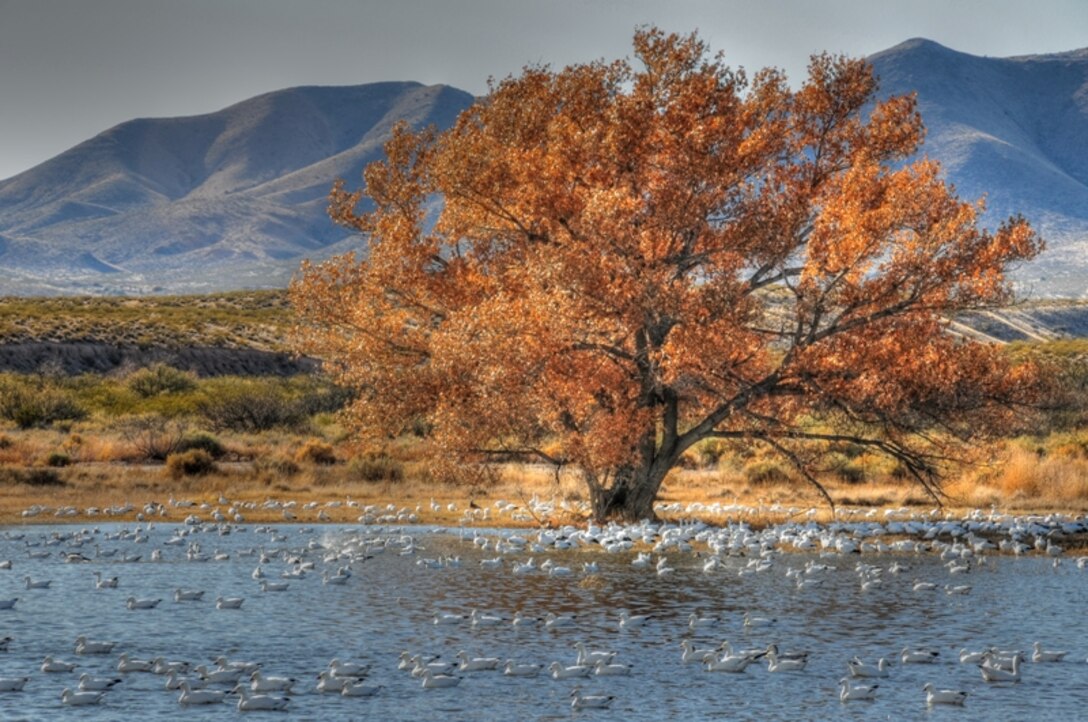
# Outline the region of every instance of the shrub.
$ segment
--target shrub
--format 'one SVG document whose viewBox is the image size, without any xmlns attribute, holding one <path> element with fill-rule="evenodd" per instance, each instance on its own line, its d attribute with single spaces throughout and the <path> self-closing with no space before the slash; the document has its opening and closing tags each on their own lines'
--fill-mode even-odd
<svg viewBox="0 0 1088 722">
<path fill-rule="evenodd" d="M 176 451 L 181 452 L 196 449 L 200 449 L 206 452 L 213 458 L 217 460 L 226 455 L 227 451 L 220 441 L 213 435 L 206 433 L 196 433 L 196 434 L 185 436 L 179 443 Z"/>
<path fill-rule="evenodd" d="M 219 431 L 226 430 L 251 433 L 279 428 L 299 427 L 306 417 L 297 404 L 280 389 L 272 385 L 243 380 L 238 380 L 232 384 L 209 393 L 198 405 L 199 412 L 213 429 Z"/>
<path fill-rule="evenodd" d="M 404 468 L 402 463 L 384 454 L 370 454 L 352 459 L 350 466 L 351 472 L 360 479 L 364 481 L 401 481 L 404 476 Z"/>
<path fill-rule="evenodd" d="M 754 460 L 743 467 L 743 475 L 749 483 L 758 484 L 768 484 L 788 482 L 791 478 L 788 473 L 778 462 L 771 460 Z"/>
<path fill-rule="evenodd" d="M 177 479 L 188 476 L 201 476 L 216 471 L 217 467 L 213 457 L 202 449 L 192 449 L 187 451 L 169 455 L 166 459 L 165 466 L 166 471 L 172 478 Z"/>
<path fill-rule="evenodd" d="M 21 429 L 47 427 L 59 421 L 76 421 L 86 417 L 86 412 L 75 400 L 69 392 L 48 382 L 43 382 L 32 384 L 8 380 L 0 381 L 0 417 L 12 421 Z"/>
<path fill-rule="evenodd" d="M 21 468 L 5 466 L 0 466 L 0 483 L 7 484 L 23 484 L 33 486 L 63 486 L 65 483 L 54 469 L 44 468 Z"/>
<path fill-rule="evenodd" d="M 61 452 L 51 452 L 46 458 L 45 463 L 47 466 L 57 468 L 70 466 L 72 462 L 71 458 L 68 454 Z"/>
<path fill-rule="evenodd" d="M 296 462 L 301 463 L 309 463 L 321 465 L 331 465 L 337 463 L 337 459 L 332 446 L 314 439 L 310 439 L 298 450 L 294 457 Z"/>
<path fill-rule="evenodd" d="M 138 370 L 128 377 L 127 384 L 130 389 L 143 398 L 148 398 L 164 394 L 184 393 L 193 390 L 196 386 L 195 375 L 190 372 L 185 372 L 165 364 L 157 363 L 144 369 Z"/>
<path fill-rule="evenodd" d="M 141 458 L 158 461 L 167 459 L 170 455 L 180 451 L 187 429 L 185 422 L 175 419 L 170 419 L 154 413 L 128 418 L 119 424 L 121 434 L 133 447 Z"/>
<path fill-rule="evenodd" d="M 294 461 L 288 458 L 282 457 L 266 457 L 258 459 L 254 463 L 254 469 L 259 472 L 268 472 L 279 475 L 288 476 L 292 476 L 298 473 L 300 469 L 299 465 Z"/>
</svg>

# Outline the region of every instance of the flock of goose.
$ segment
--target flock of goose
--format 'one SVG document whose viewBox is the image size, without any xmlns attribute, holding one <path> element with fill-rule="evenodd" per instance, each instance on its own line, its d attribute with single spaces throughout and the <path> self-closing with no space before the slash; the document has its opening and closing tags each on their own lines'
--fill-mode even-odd
<svg viewBox="0 0 1088 722">
<path fill-rule="evenodd" d="M 799 596 L 851 572 L 861 595 L 892 587 L 905 598 L 972 595 L 972 574 L 987 567 L 993 553 L 1045 555 L 1052 565 L 1085 569 L 1088 557 L 1067 556 L 1062 546 L 1088 533 L 1086 519 L 1059 515 L 1020 517 L 979 510 L 963 518 L 898 509 L 879 515 L 866 512 L 829 524 L 817 524 L 805 510 L 793 510 L 802 521 L 757 529 L 748 524 L 740 507 L 661 508 L 671 513 L 722 513 L 724 523 L 674 522 L 515 531 L 468 526 L 468 522 L 543 517 L 555 503 L 535 499 L 524 506 L 499 501 L 489 508 L 467 510 L 461 527 L 441 529 L 392 526 L 420 521 L 427 509 L 353 505 L 352 500 L 306 505 L 269 501 L 295 520 L 316 521 L 333 509 L 358 508 L 360 526 L 321 535 L 313 527 L 245 526 L 246 505 L 220 497 L 217 503 L 178 502 L 92 510 L 105 517 L 139 513 L 136 525 L 112 524 L 105 529 L 70 526 L 10 529 L 0 536 L 0 574 L 23 591 L 0 598 L 0 621 L 57 589 L 46 575 L 52 564 L 85 565 L 87 593 L 115 594 L 117 608 L 134 616 L 162 614 L 173 605 L 210 605 L 223 614 L 247 614 L 246 597 L 255 594 L 270 601 L 303 584 L 315 600 L 339 586 L 348 594 L 360 584 L 376 584 L 364 563 L 379 555 L 422 576 L 457 570 L 468 576 L 540 578 L 575 589 L 620 569 L 652 580 L 700 574 L 743 586 L 747 577 L 783 576 Z M 366 698 L 387 694 L 392 681 L 379 684 L 370 676 L 390 678 L 398 668 L 423 690 L 455 688 L 478 675 L 561 680 L 574 685 L 566 697 L 573 710 L 608 709 L 621 697 L 609 678 L 638 676 L 638 665 L 614 647 L 593 648 L 582 638 L 588 624 L 613 634 L 678 644 L 678 666 L 696 665 L 708 673 L 743 674 L 751 667 L 764 667 L 769 674 L 805 675 L 822 650 L 787 650 L 780 639 L 744 650 L 726 641 L 700 647 L 698 641 L 739 627 L 744 636 L 774 640 L 781 625 L 755 608 L 731 619 L 701 610 L 684 617 L 668 610 L 595 610 L 595 622 L 566 609 L 536 610 L 526 607 L 512 609 L 434 608 L 416 625 L 430 627 L 439 649 L 405 650 L 396 658 L 350 661 L 333 658 L 325 668 L 294 677 L 268 674 L 263 664 L 217 657 L 206 662 L 145 656 L 98 635 L 92 619 L 73 643 L 75 661 L 56 650 L 44 650 L 37 673 L 3 664 L 3 653 L 21 642 L 15 633 L 0 640 L 0 694 L 56 683 L 57 700 L 68 707 L 103 704 L 135 676 L 162 675 L 161 688 L 175 695 L 180 706 L 235 704 L 240 711 L 289 709 L 299 693 Z M 838 701 L 878 700 L 902 667 L 928 665 L 936 672 L 917 691 L 924 704 L 961 706 L 982 687 L 966 689 L 948 685 L 949 668 L 939 649 L 910 647 L 867 663 L 857 656 L 839 661 Z M 953 664 L 976 666 L 983 686 L 1015 683 L 1033 674 L 1027 664 L 1061 663 L 1068 654 L 1035 642 L 1031 651 L 998 648 L 962 649 Z M 247 561 L 251 594 L 215 593 L 185 583 L 184 565 Z M 571 651 L 544 659 L 469 652 L 465 640 L 487 647 L 487 629 L 544 637 L 550 649 Z M 139 589 L 139 575 L 125 575 L 125 564 L 172 564 L 180 584 L 167 596 Z M 914 554 L 939 556 L 942 577 L 923 578 L 912 570 Z M 451 540 L 437 556 L 427 551 L 435 532 Z M 24 514 L 28 519 L 48 512 L 35 507 Z M 184 516 L 182 523 L 170 523 L 170 514 Z"/>
</svg>

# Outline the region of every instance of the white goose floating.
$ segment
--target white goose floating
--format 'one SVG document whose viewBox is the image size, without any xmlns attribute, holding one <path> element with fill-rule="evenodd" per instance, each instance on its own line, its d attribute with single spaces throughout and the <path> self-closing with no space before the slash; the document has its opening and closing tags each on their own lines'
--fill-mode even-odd
<svg viewBox="0 0 1088 722">
<path fill-rule="evenodd" d="M 161 599 L 139 598 L 129 596 L 126 600 L 125 605 L 129 610 L 148 610 L 156 608 L 162 600 Z"/>
<path fill-rule="evenodd" d="M 930 683 L 926 683 L 923 688 L 926 693 L 926 699 L 927 705 L 931 706 L 939 704 L 958 705 L 963 706 L 967 697 L 967 692 L 958 690 L 946 689 L 937 689 Z"/>
<path fill-rule="evenodd" d="M 560 679 L 581 678 L 588 677 L 593 671 L 593 667 L 586 665 L 579 665 L 565 666 L 557 661 L 553 661 L 547 668 L 553 679 Z"/>
<path fill-rule="evenodd" d="M 87 673 L 84 673 L 80 675 L 78 687 L 80 691 L 105 691 L 122 682 L 121 678 L 115 678 L 95 677 Z"/>
<path fill-rule="evenodd" d="M 376 695 L 382 689 L 381 685 L 368 685 L 362 682 L 352 682 L 349 680 L 346 681 L 341 690 L 341 695 L 345 697 L 368 697 Z"/>
<path fill-rule="evenodd" d="M 238 597 L 227 597 L 225 598 L 220 596 L 216 598 L 216 609 L 240 609 L 244 601 L 244 598 Z"/>
<path fill-rule="evenodd" d="M 89 640 L 83 635 L 79 635 L 75 641 L 75 652 L 78 654 L 88 655 L 93 654 L 109 654 L 115 645 L 114 642 L 97 641 Z"/>
<path fill-rule="evenodd" d="M 62 703 L 67 706 L 82 706 L 95 705 L 100 703 L 104 697 L 104 694 L 100 692 L 74 692 L 66 687 L 62 692 L 61 697 Z"/>
<path fill-rule="evenodd" d="M 496 657 L 470 658 L 464 650 L 457 653 L 456 658 L 460 660 L 458 670 L 464 672 L 468 672 L 492 670 L 496 670 L 502 660 Z"/>
<path fill-rule="evenodd" d="M 179 689 L 182 691 L 178 698 L 179 705 L 192 705 L 215 704 L 221 703 L 225 699 L 226 692 L 219 690 L 193 689 L 189 681 L 183 679 L 180 683 Z"/>
<path fill-rule="evenodd" d="M 14 692 L 23 691 L 25 684 L 29 681 L 29 677 L 0 677 L 0 692 Z"/>
<path fill-rule="evenodd" d="M 880 658 L 876 664 L 868 664 L 856 657 L 847 662 L 848 669 L 851 677 L 868 678 L 889 677 L 888 666 L 888 660 L 885 658 Z"/>
<path fill-rule="evenodd" d="M 851 685 L 849 678 L 843 678 L 839 681 L 840 687 L 839 698 L 841 702 L 875 699 L 875 694 L 879 686 L 878 684 L 868 685 Z"/>
<path fill-rule="evenodd" d="M 572 700 L 571 704 L 572 708 L 577 709 L 587 708 L 594 709 L 601 709 L 609 707 L 615 696 L 597 695 L 586 695 L 582 694 L 580 687 L 575 687 L 570 694 Z"/>
<path fill-rule="evenodd" d="M 253 695 L 243 686 L 239 685 L 232 690 L 239 695 L 237 707 L 239 711 L 257 711 L 266 710 L 270 711 L 281 710 L 285 710 L 290 702 L 287 698 L 261 694 Z"/>
<path fill-rule="evenodd" d="M 1061 662 L 1068 653 L 1067 651 L 1048 651 L 1043 649 L 1041 643 L 1037 641 L 1033 644 L 1032 662 L 1036 663 L 1057 662 Z"/>
<path fill-rule="evenodd" d="M 1020 664 L 1022 657 L 1018 654 L 1012 657 L 1011 669 L 1009 670 L 989 665 L 989 659 L 979 666 L 984 681 L 992 683 L 995 682 L 1006 682 L 1017 683 L 1021 681 L 1021 675 Z"/>
<path fill-rule="evenodd" d="M 51 656 L 46 655 L 40 667 L 41 671 L 47 673 L 63 673 L 73 671 L 78 665 L 75 663 L 71 663 L 55 659 Z"/>
</svg>

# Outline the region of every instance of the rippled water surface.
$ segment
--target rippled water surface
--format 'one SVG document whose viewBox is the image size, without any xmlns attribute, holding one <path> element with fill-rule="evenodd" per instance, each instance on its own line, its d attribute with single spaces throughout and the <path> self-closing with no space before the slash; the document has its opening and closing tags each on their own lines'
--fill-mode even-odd
<svg viewBox="0 0 1088 722">
<path fill-rule="evenodd" d="M 13 569 L 0 571 L 0 599 L 20 597 L 15 609 L 0 611 L 0 636 L 12 636 L 9 651 L 0 654 L 0 676 L 30 676 L 24 693 L 0 693 L 1 719 L 168 719 L 273 718 L 277 719 L 484 720 L 582 719 L 669 720 L 1082 719 L 1088 703 L 1088 622 L 1084 613 L 1088 576 L 1068 562 L 1055 569 L 1047 558 L 993 558 L 970 574 L 951 576 L 935 555 L 840 556 L 822 560 L 835 566 L 822 586 L 799 591 L 785 573 L 816 555 L 785 554 L 769 570 L 741 577 L 737 572 L 748 560 L 728 557 L 720 570 L 707 574 L 695 554 L 670 553 L 668 577 L 630 565 L 635 553 L 608 554 L 589 550 L 535 554 L 575 568 L 573 576 L 513 575 L 510 566 L 531 554 L 507 554 L 502 569 L 481 569 L 479 559 L 494 557 L 452 531 L 280 526 L 269 532 L 247 527 L 222 537 L 213 529 L 192 534 L 206 555 L 218 550 L 231 555 L 227 561 L 188 561 L 185 546 L 165 546 L 177 526 L 155 526 L 144 543 L 106 538 L 124 527 L 103 524 L 78 551 L 94 558 L 94 547 L 142 557 L 133 563 L 101 558 L 85 563 L 64 563 L 65 544 L 27 547 L 78 527 L 11 528 L 0 539 L 0 558 L 13 560 Z M 298 678 L 288 713 L 240 713 L 232 703 L 182 709 L 157 674 L 115 672 L 121 651 L 143 658 L 159 656 L 206 665 L 218 654 L 262 663 L 265 673 Z M 630 676 L 586 679 L 585 690 L 615 695 L 611 710 L 571 710 L 571 680 L 508 677 L 496 672 L 471 673 L 454 689 L 427 690 L 396 666 L 403 649 L 452 659 L 458 651 L 544 665 L 556 660 L 573 665 L 578 641 L 618 652 L 616 661 L 634 666 Z M 804 672 L 772 674 L 754 664 L 743 674 L 710 673 L 681 663 L 679 642 L 687 637 L 703 648 L 729 640 L 737 647 L 779 646 L 812 651 L 810 664 Z M 1064 664 L 1025 665 L 1021 685 L 986 685 L 975 666 L 958 664 L 958 649 L 991 646 L 1029 650 L 1033 641 L 1072 651 Z M 874 702 L 839 703 L 836 686 L 850 657 L 893 657 L 906 645 L 940 649 L 937 665 L 893 665 Z M 411 533 L 422 550 L 403 555 L 396 546 L 352 566 L 354 574 L 343 587 L 321 584 L 322 557 L 354 537 L 395 538 Z M 467 614 L 472 607 L 509 619 L 515 612 L 576 614 L 574 626 L 561 630 L 433 624 L 435 611 Z M 333 657 L 372 664 L 370 682 L 384 686 L 373 698 L 344 698 L 315 692 L 316 676 Z M 317 563 L 316 572 L 290 582 L 288 591 L 261 593 L 251 575 L 258 559 L 238 553 L 255 547 L 278 556 L 264 567 L 271 579 L 290 567 L 279 552 L 303 553 Z M 69 710 L 60 705 L 61 689 L 77 686 L 80 671 L 125 678 L 97 707 Z M 853 566 L 860 560 L 886 567 L 896 560 L 910 567 L 874 590 L 861 591 Z M 967 708 L 925 708 L 924 683 L 968 690 Z M 75 655 L 74 640 L 79 635 L 118 643 L 111 655 Z M 967 596 L 911 591 L 914 579 L 973 586 Z M 74 674 L 46 674 L 37 670 L 45 654 L 80 663 Z M 620 631 L 617 624 L 619 609 L 654 616 L 638 631 Z M 778 620 L 770 627 L 746 631 L 741 621 L 745 610 Z M 124 604 L 127 596 L 164 599 L 157 609 L 129 611 Z M 205 601 L 176 603 L 172 594 L 177 587 L 206 590 Z M 462 566 L 429 569 L 418 560 L 460 555 Z M 241 610 L 216 610 L 216 595 L 246 597 Z M 121 578 L 118 589 L 95 590 L 93 571 Z M 691 612 L 720 617 L 718 625 L 689 630 Z M 25 589 L 24 577 L 53 580 L 50 589 Z M 580 572 L 583 561 L 599 561 L 599 573 L 588 577 Z M 29 558 L 28 551 L 50 551 L 45 559 Z M 150 561 L 154 549 L 162 550 L 162 561 Z"/>
</svg>

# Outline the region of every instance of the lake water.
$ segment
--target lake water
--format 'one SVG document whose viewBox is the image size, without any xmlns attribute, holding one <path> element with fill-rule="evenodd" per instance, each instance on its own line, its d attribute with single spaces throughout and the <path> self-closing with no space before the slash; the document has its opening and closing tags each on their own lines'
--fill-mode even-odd
<svg viewBox="0 0 1088 722">
<path fill-rule="evenodd" d="M 1078 719 L 1088 710 L 1088 615 L 1088 575 L 1069 560 L 1055 568 L 1047 557 L 992 557 L 968 574 L 951 574 L 936 554 L 780 555 L 766 571 L 740 576 L 746 557 L 724 557 L 719 569 L 705 573 L 706 547 L 667 552 L 670 576 L 631 566 L 636 551 L 613 553 L 586 550 L 506 553 L 501 569 L 481 568 L 480 559 L 496 557 L 455 530 L 278 526 L 268 531 L 248 526 L 222 536 L 211 526 L 195 531 L 180 545 L 164 545 L 180 527 L 155 525 L 142 543 L 115 536 L 133 525 L 10 527 L 0 538 L 0 558 L 13 560 L 13 569 L 0 571 L 0 599 L 20 597 L 14 609 L 0 611 L 0 636 L 12 636 L 9 651 L 0 653 L 0 676 L 30 676 L 22 693 L 0 693 L 1 719 L 194 719 L 255 718 L 334 720 L 536 720 L 569 719 L 677 720 Z M 261 663 L 266 674 L 298 678 L 288 713 L 238 712 L 231 697 L 221 706 L 182 708 L 157 674 L 115 672 L 119 653 L 207 664 L 218 655 Z M 459 650 L 526 663 L 575 662 L 574 642 L 616 651 L 616 662 L 633 665 L 630 676 L 590 677 L 582 687 L 615 696 L 610 710 L 571 710 L 572 680 L 508 677 L 496 672 L 470 673 L 453 689 L 426 690 L 396 664 L 402 650 L 452 659 Z M 712 673 L 681 663 L 679 643 L 688 637 L 704 648 L 729 640 L 739 648 L 778 646 L 812 652 L 806 671 L 772 674 L 755 663 L 743 674 Z M 936 665 L 892 665 L 873 702 L 839 702 L 837 685 L 851 656 L 896 658 L 906 645 L 936 648 L 941 654 Z M 958 663 L 959 648 L 1030 649 L 1035 640 L 1071 653 L 1063 664 L 1025 664 L 1020 685 L 985 684 L 976 666 Z M 317 694 L 315 677 L 333 657 L 373 665 L 369 681 L 384 687 L 371 699 Z M 433 624 L 435 612 L 467 614 L 473 607 L 509 620 L 517 609 L 537 617 L 549 612 L 577 615 L 572 626 L 559 630 Z M 124 677 L 99 706 L 75 710 L 60 706 L 61 689 L 76 688 L 79 672 Z M 258 561 L 250 549 L 261 549 L 275 559 L 263 565 L 269 579 L 279 581 L 290 554 L 315 561 L 317 568 L 281 592 L 261 592 L 251 574 Z M 320 570 L 346 564 L 323 557 L 370 543 L 372 559 L 351 562 L 353 574 L 345 585 L 322 585 Z M 969 691 L 966 708 L 926 708 L 924 683 Z M 785 572 L 814 559 L 834 566 L 820 586 L 800 590 Z M 859 561 L 887 568 L 895 560 L 910 567 L 898 575 L 885 571 L 883 585 L 862 592 L 854 566 Z M 573 567 L 571 577 L 511 573 L 512 564 L 532 557 Z M 76 655 L 73 641 L 79 635 L 117 643 L 112 655 Z M 972 585 L 968 595 L 912 591 L 914 580 Z M 74 673 L 45 674 L 37 670 L 46 654 L 80 664 Z M 620 609 L 654 616 L 635 632 L 617 629 Z M 226 561 L 189 561 L 185 549 L 195 540 L 204 554 L 228 553 Z M 741 618 L 746 611 L 778 620 L 773 626 L 746 631 Z M 205 590 L 205 601 L 176 603 L 172 595 L 177 587 Z M 687 618 L 693 612 L 720 617 L 720 623 L 691 631 Z M 127 597 L 163 599 L 155 610 L 128 610 Z M 459 555 L 461 567 L 430 568 L 419 561 Z M 246 598 L 240 610 L 216 610 L 218 595 Z M 96 590 L 92 574 L 120 578 L 119 588 Z M 50 589 L 25 589 L 24 577 L 53 580 Z M 81 547 L 54 541 L 84 529 Z M 66 564 L 62 554 L 74 550 L 93 560 Z M 600 571 L 587 577 L 580 568 L 596 560 Z M 96 546 L 115 557 L 94 559 Z M 125 555 L 141 555 L 137 563 L 118 560 Z M 514 534 L 491 530 L 489 538 Z"/>
</svg>

